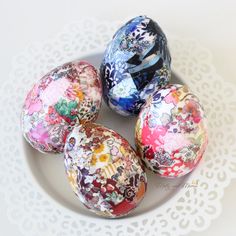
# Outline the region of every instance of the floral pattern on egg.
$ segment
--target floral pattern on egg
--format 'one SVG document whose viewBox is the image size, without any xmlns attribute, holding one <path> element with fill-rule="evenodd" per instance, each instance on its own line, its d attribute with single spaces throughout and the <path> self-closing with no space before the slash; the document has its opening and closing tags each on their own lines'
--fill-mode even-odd
<svg viewBox="0 0 236 236">
<path fill-rule="evenodd" d="M 66 172 L 71 186 L 73 190 L 83 204 L 94 213 L 106 217 L 114 218 L 126 215 L 135 208 L 142 200 L 146 191 L 147 183 L 147 178 L 141 162 L 136 153 L 125 139 L 115 132 L 101 125 L 92 123 L 85 123 L 87 124 L 75 127 L 68 137 L 66 142 L 64 156 Z"/>
<path fill-rule="evenodd" d="M 169 85 L 155 92 L 149 99 L 141 111 L 137 121 L 135 131 L 136 145 L 139 152 L 145 165 L 154 172 L 163 177 L 177 177 L 182 176 L 192 171 L 197 165 L 201 159 L 208 143 L 208 138 L 206 124 L 206 120 L 203 108 L 200 103 L 198 98 L 190 92 L 187 86 L 180 85 L 174 84 L 176 85 Z"/>
<path fill-rule="evenodd" d="M 120 114 L 125 116 L 132 115 L 137 115 L 148 97 L 156 88 L 167 84 L 169 80 L 171 59 L 167 44 L 167 40 L 165 35 L 157 23 L 151 19 L 145 16 L 139 16 L 129 21 L 117 31 L 105 51 L 103 61 L 100 68 L 104 99 L 110 108 L 111 108 Z"/>
<path fill-rule="evenodd" d="M 23 134 L 27 141 L 37 150 L 43 152 L 49 152 L 58 153 L 63 152 L 65 141 L 68 134 L 73 126 L 78 123 L 83 123 L 96 120 L 101 104 L 101 87 L 98 74 L 95 68 L 85 61 L 73 61 L 65 64 L 54 69 L 36 83 L 28 94 L 24 103 L 22 113 L 22 126 Z"/>
</svg>

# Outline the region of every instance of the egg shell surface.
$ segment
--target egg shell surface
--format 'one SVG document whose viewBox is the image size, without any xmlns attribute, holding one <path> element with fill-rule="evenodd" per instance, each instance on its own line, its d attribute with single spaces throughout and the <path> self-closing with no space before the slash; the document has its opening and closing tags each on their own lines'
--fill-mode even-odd
<svg viewBox="0 0 236 236">
<path fill-rule="evenodd" d="M 116 218 L 126 215 L 136 208 L 143 198 L 147 187 L 147 178 L 142 163 L 134 150 L 124 138 L 114 131 L 98 124 L 90 123 L 75 127 L 68 137 L 66 142 L 64 156 L 66 172 L 68 177 L 69 182 L 74 192 L 82 203 L 91 211 L 103 217 Z"/>
<path fill-rule="evenodd" d="M 166 85 L 169 80 L 171 59 L 167 44 L 167 38 L 157 23 L 151 19 L 145 16 L 139 16 L 129 21 L 116 32 L 113 38 L 107 47 L 100 69 L 103 91 L 103 96 L 108 106 L 120 114 L 125 116 L 138 114 L 142 105 L 144 104 L 147 98 L 157 87 Z"/>
<path fill-rule="evenodd" d="M 203 108 L 198 99 L 186 86 L 176 84 L 174 85 L 169 85 L 164 88 L 157 91 L 151 96 L 141 111 L 136 124 L 135 131 L 136 146 L 141 157 L 147 168 L 148 168 L 159 175 L 165 177 L 180 177 L 192 171 L 197 165 L 201 159 L 208 143 L 208 139 L 205 114 Z"/>
<path fill-rule="evenodd" d="M 101 87 L 99 76 L 95 68 L 85 61 L 73 61 L 65 64 L 54 69 L 38 81 L 29 92 L 24 103 L 21 117 L 22 131 L 25 138 L 35 149 L 44 153 L 59 153 L 63 151 L 66 138 L 71 129 L 75 124 L 88 122 L 96 120 L 101 104 L 101 100 L 102 96 Z"/>
</svg>

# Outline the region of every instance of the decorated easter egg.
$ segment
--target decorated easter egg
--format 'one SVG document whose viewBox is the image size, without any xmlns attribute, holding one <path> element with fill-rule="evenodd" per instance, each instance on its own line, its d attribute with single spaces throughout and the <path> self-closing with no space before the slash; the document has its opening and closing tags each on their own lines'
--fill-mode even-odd
<svg viewBox="0 0 236 236">
<path fill-rule="evenodd" d="M 104 99 L 110 108 L 111 108 L 120 114 L 125 116 L 138 114 L 142 105 L 144 104 L 147 98 L 156 88 L 164 85 L 169 81 L 171 60 L 169 51 L 167 47 L 167 40 L 165 35 L 157 23 L 151 19 L 145 16 L 139 16 L 129 21 L 116 32 L 113 38 L 107 47 L 100 69 L 101 78 L 102 82 Z"/>
<path fill-rule="evenodd" d="M 140 112 L 136 125 L 135 131 L 136 145 L 142 159 L 146 166 L 151 170 L 161 176 L 166 177 L 177 177 L 182 176 L 192 171 L 197 165 L 201 159 L 206 148 L 208 140 L 206 124 L 206 120 L 203 108 L 198 99 L 186 86 L 174 84 L 176 85 L 169 85 L 162 89 L 155 92 L 147 101 L 147 102 Z"/>
<path fill-rule="evenodd" d="M 98 74 L 94 67 L 86 62 L 82 61 L 75 61 L 63 65 L 56 68 L 47 74 L 36 83 L 30 91 L 27 96 L 23 106 L 22 117 L 22 129 L 25 139 L 36 149 L 42 152 L 48 152 L 59 153 L 63 151 L 66 137 L 75 123 L 83 123 L 96 120 L 101 103 L 101 87 Z"/>
<path fill-rule="evenodd" d="M 136 153 L 126 140 L 117 133 L 101 125 L 92 123 L 87 123 L 73 128 L 72 132 L 68 135 L 65 147 L 64 155 L 65 167 L 69 182 L 73 190 L 83 204 L 94 213 L 106 217 L 114 218 L 123 216 L 127 214 L 139 204 L 143 198 L 146 191 L 147 181 L 146 175 L 141 162 Z"/>
</svg>

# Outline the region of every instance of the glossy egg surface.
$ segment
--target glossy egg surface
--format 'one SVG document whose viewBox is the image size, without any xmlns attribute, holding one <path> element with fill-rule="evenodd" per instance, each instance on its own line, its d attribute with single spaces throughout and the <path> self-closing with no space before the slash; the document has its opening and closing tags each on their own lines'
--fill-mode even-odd
<svg viewBox="0 0 236 236">
<path fill-rule="evenodd" d="M 159 175 L 165 177 L 177 177 L 182 176 L 192 171 L 197 165 L 201 159 L 206 148 L 208 140 L 205 114 L 198 98 L 189 90 L 187 86 L 180 85 L 174 84 L 176 85 L 169 85 L 153 94 L 142 109 L 139 115 L 136 125 L 136 144 L 138 151 L 141 156 L 143 161 L 148 168 Z"/>
<path fill-rule="evenodd" d="M 106 217 L 114 218 L 126 215 L 135 208 L 142 200 L 146 191 L 147 182 L 147 178 L 141 162 L 136 153 L 126 140 L 114 131 L 98 124 L 91 123 L 87 123 L 74 128 L 72 132 L 68 137 L 65 147 L 65 166 L 68 179 L 73 190 L 80 200 L 88 209 L 97 214 Z"/>
<path fill-rule="evenodd" d="M 167 40 L 165 35 L 157 23 L 151 19 L 145 16 L 139 16 L 129 21 L 116 32 L 113 38 L 107 47 L 100 69 L 103 88 L 103 96 L 108 106 L 120 114 L 125 116 L 138 114 L 142 105 L 144 104 L 147 98 L 156 88 L 164 85 L 169 81 L 171 60 L 169 51 L 167 47 Z"/>
<path fill-rule="evenodd" d="M 27 141 L 37 150 L 43 152 L 49 152 L 58 153 L 63 152 L 66 137 L 73 126 L 78 123 L 83 123 L 96 120 L 101 104 L 102 95 L 100 82 L 98 74 L 94 67 L 88 63 L 83 61 L 75 61 L 63 65 L 56 68 L 50 72 L 37 82 L 30 91 L 27 96 L 23 106 L 21 121 L 23 134 Z"/>
</svg>

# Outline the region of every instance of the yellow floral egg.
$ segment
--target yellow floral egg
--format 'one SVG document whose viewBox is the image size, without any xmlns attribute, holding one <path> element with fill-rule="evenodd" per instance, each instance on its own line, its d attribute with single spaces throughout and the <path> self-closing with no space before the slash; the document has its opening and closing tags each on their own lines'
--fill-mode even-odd
<svg viewBox="0 0 236 236">
<path fill-rule="evenodd" d="M 139 158 L 134 150 L 125 139 L 115 132 L 103 126 L 92 123 L 86 123 L 86 124 L 75 127 L 68 137 L 65 147 L 65 166 L 68 177 L 73 190 L 83 204 L 92 211 L 99 215 L 113 218 L 122 216 L 127 214 L 139 204 L 143 198 L 146 191 L 147 184 L 147 180 L 145 172 Z M 77 176 L 74 182 L 74 175 L 71 179 L 71 173 L 76 170 Z"/>
</svg>

